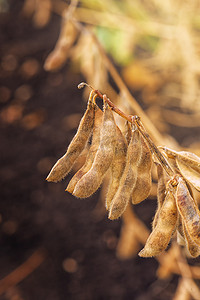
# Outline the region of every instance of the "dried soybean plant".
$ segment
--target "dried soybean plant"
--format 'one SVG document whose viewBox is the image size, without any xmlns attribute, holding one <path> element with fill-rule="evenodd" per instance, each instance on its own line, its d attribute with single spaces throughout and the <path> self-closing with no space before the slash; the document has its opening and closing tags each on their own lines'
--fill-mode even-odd
<svg viewBox="0 0 200 300">
<path fill-rule="evenodd" d="M 105 198 L 105 205 L 108 212 L 108 217 L 113 220 L 122 217 L 124 222 L 120 241 L 118 247 L 118 255 L 127 257 L 139 249 L 139 244 L 145 244 L 144 248 L 139 252 L 139 256 L 144 257 L 156 256 L 160 264 L 157 275 L 161 278 L 166 278 L 172 273 L 178 273 L 182 276 L 176 295 L 180 295 L 182 290 L 186 289 L 188 294 L 192 294 L 188 290 L 191 282 L 195 290 L 193 299 L 198 299 L 200 293 L 192 278 L 200 278 L 198 267 L 189 267 L 185 261 L 183 264 L 184 268 L 188 268 L 186 273 L 181 271 L 180 260 L 183 254 L 177 251 L 176 245 L 172 244 L 171 252 L 161 255 L 168 245 L 172 238 L 176 238 L 178 243 L 186 249 L 187 256 L 194 258 L 200 256 L 200 215 L 198 204 L 193 195 L 193 188 L 200 190 L 198 178 L 200 174 L 200 158 L 192 153 L 183 151 L 175 151 L 165 147 L 156 147 L 138 116 L 127 115 L 114 105 L 107 96 L 92 88 L 88 101 L 87 108 L 81 120 L 76 134 L 72 140 L 65 154 L 54 165 L 47 178 L 51 182 L 58 182 L 65 178 L 85 148 L 89 150 L 85 162 L 72 178 L 65 190 L 77 197 L 86 198 L 95 193 L 102 183 L 105 176 L 109 174 L 110 180 Z M 138 204 L 147 198 L 151 192 L 152 176 L 151 170 L 153 163 L 156 165 L 158 177 L 157 194 L 157 208 L 152 225 L 152 231 L 149 236 L 145 226 L 133 213 L 130 204 Z M 123 132 L 116 124 L 113 111 L 126 120 L 125 128 Z M 103 112 L 96 103 L 96 97 L 103 99 Z M 88 84 L 82 83 L 78 86 L 81 88 Z"/>
<path fill-rule="evenodd" d="M 196 257 L 200 255 L 200 214 L 197 202 L 194 199 L 191 186 L 200 191 L 200 184 L 198 178 L 200 175 L 200 158 L 192 153 L 183 151 L 178 152 L 167 148 L 161 147 L 162 151 L 155 145 L 147 132 L 138 116 L 131 116 L 127 115 L 120 110 L 108 99 L 106 95 L 102 95 L 98 90 L 92 89 L 89 97 L 87 109 L 81 121 L 77 132 L 69 146 L 66 154 L 57 161 L 47 178 L 48 181 L 55 182 L 62 180 L 69 172 L 85 147 L 89 144 L 89 151 L 84 165 L 74 176 L 71 180 L 66 190 L 75 196 L 81 198 L 85 198 L 90 196 L 95 193 L 102 183 L 106 173 L 110 171 L 111 177 L 105 202 L 109 215 L 109 219 L 116 219 L 123 215 L 130 202 L 137 204 L 146 199 L 150 195 L 152 181 L 151 174 L 152 163 L 155 162 L 157 166 L 158 178 L 158 207 L 153 222 L 152 231 L 147 240 L 144 248 L 138 253 L 142 257 L 149 257 L 156 256 L 163 252 L 167 247 L 172 237 L 176 235 L 181 239 L 191 257 Z M 124 135 L 116 124 L 112 111 L 116 112 L 130 123 L 131 131 L 124 136 Z M 103 112 L 100 110 L 95 101 L 97 96 L 103 99 Z M 88 84 L 82 83 L 79 85 L 79 89 Z M 90 144 L 89 140 L 90 135 L 92 140 Z"/>
</svg>

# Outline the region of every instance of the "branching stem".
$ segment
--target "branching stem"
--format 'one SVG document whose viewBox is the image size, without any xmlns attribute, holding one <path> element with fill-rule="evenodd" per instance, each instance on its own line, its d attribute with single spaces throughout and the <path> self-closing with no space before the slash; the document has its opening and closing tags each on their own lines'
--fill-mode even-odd
<svg viewBox="0 0 200 300">
<path fill-rule="evenodd" d="M 93 93 L 97 95 L 111 107 L 113 111 L 131 123 L 136 125 L 139 131 L 142 135 L 148 144 L 150 149 L 156 156 L 159 161 L 167 173 L 170 177 L 174 175 L 175 174 L 166 159 L 154 143 L 147 132 L 140 120 L 140 117 L 136 116 L 131 116 L 126 114 L 117 107 L 114 104 L 107 96 L 96 89 L 95 89 L 90 85 L 84 82 L 83 82 L 78 85 L 79 90 L 85 86 L 90 87 L 88 88 L 92 89 Z"/>
<path fill-rule="evenodd" d="M 122 117 L 128 121 L 132 123 L 132 119 L 131 116 L 130 116 L 126 114 L 117 107 L 114 104 L 104 93 L 104 95 L 99 91 L 96 89 L 95 89 L 90 85 L 84 82 L 83 82 L 78 85 L 78 87 L 79 89 L 84 88 L 82 87 L 86 86 L 93 90 L 95 94 L 97 94 L 99 98 L 100 98 L 106 102 L 108 103 L 108 104 L 112 109 L 112 110 Z"/>
</svg>

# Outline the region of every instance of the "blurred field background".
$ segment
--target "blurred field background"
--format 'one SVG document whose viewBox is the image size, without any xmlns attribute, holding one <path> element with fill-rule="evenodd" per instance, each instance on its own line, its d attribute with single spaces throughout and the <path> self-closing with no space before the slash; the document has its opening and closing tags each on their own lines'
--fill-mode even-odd
<svg viewBox="0 0 200 300">
<path fill-rule="evenodd" d="M 166 276 L 158 272 L 161 265 L 156 259 L 141 259 L 136 254 L 142 247 L 141 240 L 134 244 L 134 234 L 130 228 L 126 237 L 122 230 L 126 225 L 124 220 L 109 221 L 102 202 L 104 196 L 103 189 L 89 199 L 76 199 L 64 191 L 70 178 L 58 184 L 47 183 L 45 179 L 53 164 L 65 151 L 75 132 L 86 105 L 87 91 L 79 91 L 76 86 L 84 80 L 106 94 L 121 108 L 129 114 L 137 113 L 137 109 L 131 97 L 135 97 L 142 108 L 142 113 L 155 127 L 153 138 L 160 144 L 190 151 L 200 155 L 200 103 L 199 99 L 200 71 L 200 2 L 196 0 L 189 1 L 169 0 L 164 1 L 152 0 L 99 1 L 93 0 L 73 1 L 76 7 L 71 7 L 73 17 L 77 23 L 68 29 L 68 41 L 65 45 L 63 59 L 55 64 L 51 57 L 59 48 L 59 39 L 62 40 L 63 18 L 70 1 L 52 0 L 9 0 L 0 0 L 0 142 L 1 159 L 0 172 L 1 177 L 0 200 L 0 299 L 19 300 L 33 299 L 63 300 L 69 299 L 78 300 L 131 299 L 142 300 L 197 299 L 184 289 L 176 272 L 169 271 Z M 144 240 L 156 208 L 156 191 L 152 188 L 152 195 L 143 203 L 134 207 L 135 213 L 144 226 Z M 198 269 L 200 263 L 200 258 L 188 261 Z M 92 35 L 96 37 L 105 50 L 101 50 Z M 114 66 L 121 76 L 119 80 L 111 66 Z M 127 92 L 120 79 L 132 94 L 126 98 Z M 196 273 L 195 280 L 199 278 L 200 273 Z M 186 297 L 181 296 L 180 289 Z"/>
</svg>

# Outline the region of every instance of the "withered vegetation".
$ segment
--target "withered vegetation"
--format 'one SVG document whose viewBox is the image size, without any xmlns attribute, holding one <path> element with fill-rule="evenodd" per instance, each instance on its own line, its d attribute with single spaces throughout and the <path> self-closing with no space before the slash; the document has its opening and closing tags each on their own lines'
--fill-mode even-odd
<svg viewBox="0 0 200 300">
<path fill-rule="evenodd" d="M 85 127 L 80 125 L 75 136 L 84 134 L 84 140 L 80 152 L 75 151 L 77 160 L 84 147 L 89 147 L 88 153 L 83 166 L 72 178 L 66 190 L 77 197 L 84 198 L 89 197 L 98 190 L 104 179 L 110 179 L 104 201 L 108 213 L 108 217 L 112 220 L 122 217 L 125 222 L 122 231 L 117 255 L 128 257 L 138 251 L 139 243 L 145 244 L 143 249 L 139 253 L 139 257 L 148 257 L 157 256 L 162 266 L 163 260 L 160 256 L 167 247 L 171 239 L 176 238 L 178 244 L 185 247 L 187 256 L 195 258 L 200 255 L 200 213 L 197 201 L 194 196 L 193 189 L 199 190 L 199 183 L 197 179 L 200 174 L 200 158 L 192 153 L 184 151 L 175 151 L 165 147 L 157 147 L 151 139 L 139 117 L 127 115 L 117 108 L 106 96 L 89 86 L 92 90 L 88 100 L 88 106 L 92 107 L 94 114 L 91 122 L 90 133 L 85 135 L 85 131 L 79 129 Z M 152 231 L 147 239 L 143 232 L 137 232 L 131 223 L 137 224 L 139 231 L 145 231 L 139 221 L 133 214 L 130 204 L 138 204 L 147 198 L 151 192 L 152 176 L 152 168 L 153 162 L 157 169 L 157 208 L 152 225 Z M 46 180 L 56 182 L 61 178 L 61 169 L 63 174 L 69 173 L 69 163 L 72 169 L 75 160 L 71 159 L 80 139 L 74 138 L 68 148 L 64 163 L 62 158 L 56 162 Z M 117 125 L 112 110 L 130 122 L 124 124 L 124 130 L 121 131 Z M 174 268 L 166 267 L 163 274 L 162 267 L 158 270 L 163 277 L 168 276 Z M 96 101 L 98 95 L 103 101 L 103 113 L 97 105 Z M 85 122 L 86 112 L 81 120 L 81 124 Z M 80 83 L 79 88 L 83 87 L 88 84 Z M 91 134 L 91 143 L 86 143 Z M 197 285 L 195 295 L 199 293 Z M 56 167 L 61 163 L 61 168 Z M 139 237 L 140 233 L 145 238 Z"/>
<path fill-rule="evenodd" d="M 195 179 L 200 172 L 200 158 L 192 153 L 181 151 L 174 151 L 161 146 L 164 156 L 152 141 L 141 122 L 139 117 L 135 116 L 127 116 L 114 105 L 106 95 L 102 95 L 98 90 L 92 89 L 88 102 L 88 107 L 92 107 L 93 115 L 88 127 L 87 112 L 84 115 L 75 137 L 70 144 L 66 154 L 56 162 L 47 178 L 48 181 L 56 182 L 64 177 L 63 174 L 67 174 L 72 167 L 75 161 L 72 157 L 77 159 L 83 150 L 89 135 L 92 134 L 92 142 L 84 165 L 74 176 L 70 182 L 67 190 L 77 197 L 84 198 L 88 197 L 95 193 L 101 184 L 107 172 L 110 172 L 111 178 L 105 202 L 111 220 L 116 219 L 123 215 L 129 203 L 137 204 L 144 200 L 149 196 L 151 189 L 152 178 L 151 174 L 152 164 L 153 160 L 157 166 L 158 178 L 158 186 L 157 193 L 158 207 L 153 221 L 152 232 L 146 242 L 144 249 L 140 251 L 139 256 L 144 257 L 157 256 L 166 249 L 171 239 L 178 231 L 184 241 L 185 246 L 192 257 L 196 257 L 199 255 L 200 239 L 200 211 L 191 191 L 188 187 L 192 186 L 197 189 L 200 189 Z M 131 131 L 131 136 L 128 146 L 125 138 L 122 132 L 117 126 L 113 115 L 112 110 L 130 121 Z M 95 102 L 97 95 L 104 100 L 103 113 L 102 113 Z M 166 157 L 172 158 L 173 163 L 171 166 Z M 87 84 L 81 83 L 78 87 L 82 87 Z M 84 143 L 81 138 L 83 134 Z M 125 130 L 125 135 L 127 135 L 127 130 Z"/>
</svg>

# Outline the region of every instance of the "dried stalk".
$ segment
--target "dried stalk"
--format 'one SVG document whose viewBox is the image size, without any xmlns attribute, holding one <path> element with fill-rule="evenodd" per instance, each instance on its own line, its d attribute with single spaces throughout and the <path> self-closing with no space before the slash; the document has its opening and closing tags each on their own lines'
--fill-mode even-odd
<svg viewBox="0 0 200 300">
<path fill-rule="evenodd" d="M 193 275 L 191 271 L 189 266 L 188 265 L 186 260 L 182 254 L 181 255 L 180 247 L 179 249 L 179 254 L 177 259 L 177 263 L 182 276 L 185 280 L 185 285 L 188 291 L 192 296 L 195 300 L 199 300 L 200 298 L 200 291 L 198 287 L 195 283 L 193 279 Z"/>
<path fill-rule="evenodd" d="M 44 249 L 40 248 L 41 249 L 36 250 L 25 262 L 13 271 L 8 275 L 2 279 L 0 281 L 0 295 L 2 295 L 7 289 L 16 285 L 22 281 L 23 280 L 37 268 L 38 268 L 40 264 L 44 261 L 46 255 Z"/>
</svg>

